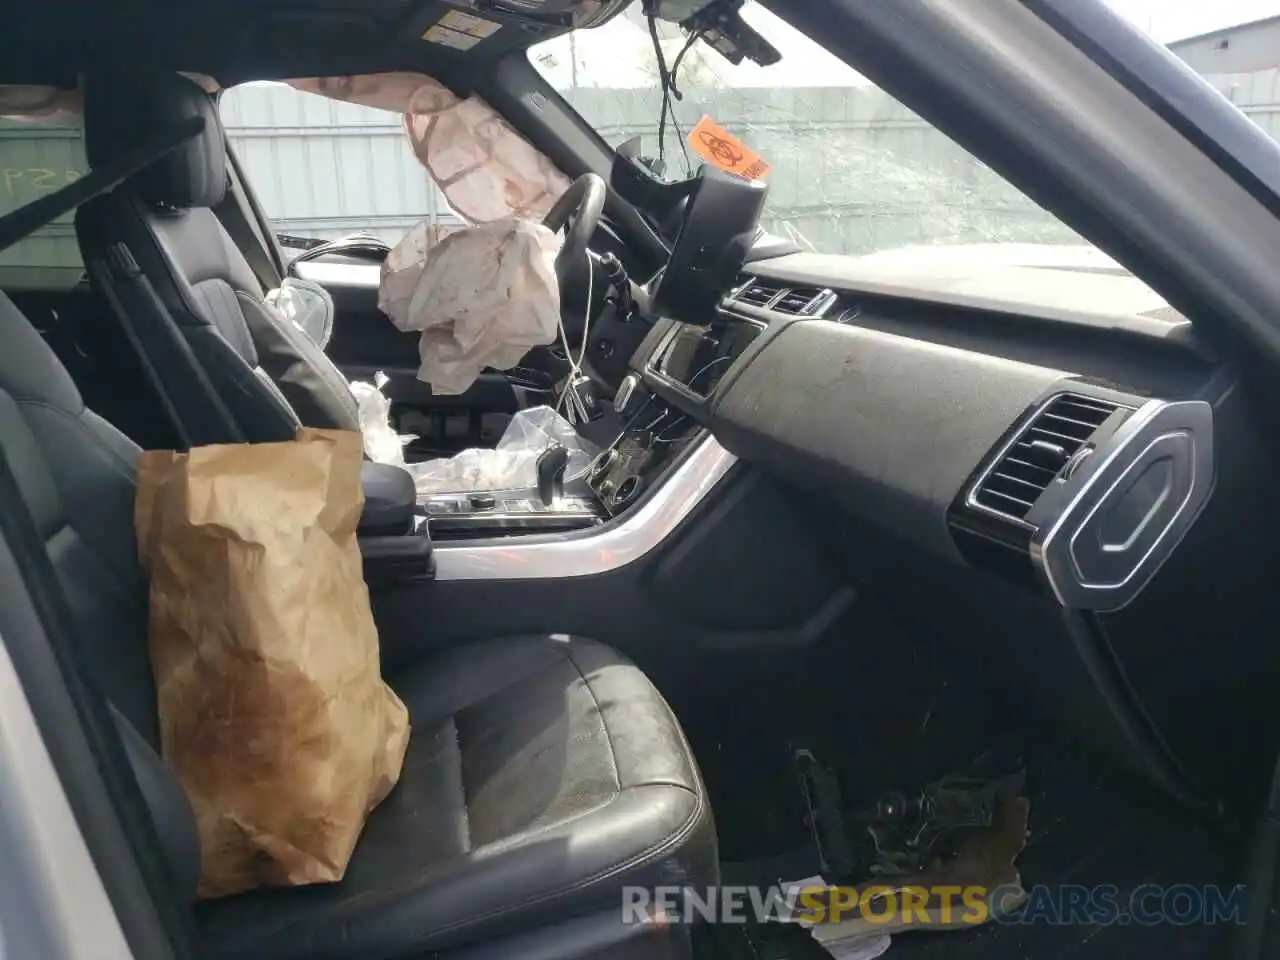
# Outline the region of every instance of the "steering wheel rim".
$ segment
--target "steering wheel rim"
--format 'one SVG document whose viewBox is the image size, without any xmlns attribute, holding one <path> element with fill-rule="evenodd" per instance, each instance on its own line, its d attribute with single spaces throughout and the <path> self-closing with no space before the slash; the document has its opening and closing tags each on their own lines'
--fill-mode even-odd
<svg viewBox="0 0 1280 960">
<path fill-rule="evenodd" d="M 563 298 L 568 281 L 581 271 L 585 271 L 588 246 L 602 215 L 607 192 L 605 181 L 596 173 L 588 173 L 578 177 L 557 200 L 543 220 L 544 226 L 556 232 L 567 227 L 566 238 L 554 263 Z"/>
</svg>

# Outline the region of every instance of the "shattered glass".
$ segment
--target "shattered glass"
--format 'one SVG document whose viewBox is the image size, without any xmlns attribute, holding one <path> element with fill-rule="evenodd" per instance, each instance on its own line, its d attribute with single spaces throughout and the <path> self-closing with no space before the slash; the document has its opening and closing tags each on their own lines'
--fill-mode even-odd
<svg viewBox="0 0 1280 960">
<path fill-rule="evenodd" d="M 529 61 L 613 147 L 640 136 L 642 156 L 663 161 L 668 178 L 682 179 L 702 162 L 686 138 L 703 117 L 711 117 L 772 167 L 764 177 L 771 187 L 761 227 L 811 252 L 858 255 L 910 246 L 1024 243 L 1083 246 L 1084 240 L 928 122 L 753 0 L 742 7 L 741 16 L 783 55 L 781 61 L 766 68 L 748 62 L 734 66 L 703 42 L 685 50 L 675 77 L 680 96 L 672 98 L 659 150 L 661 95 L 652 38 L 637 5 L 600 27 L 547 40 L 529 49 Z M 684 49 L 687 38 L 676 26 L 658 23 L 659 43 L 669 66 Z"/>
</svg>

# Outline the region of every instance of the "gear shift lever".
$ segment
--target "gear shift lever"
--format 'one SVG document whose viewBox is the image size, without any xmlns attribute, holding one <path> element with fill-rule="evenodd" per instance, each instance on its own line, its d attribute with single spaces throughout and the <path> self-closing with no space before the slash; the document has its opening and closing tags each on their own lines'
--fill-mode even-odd
<svg viewBox="0 0 1280 960">
<path fill-rule="evenodd" d="M 557 443 L 549 447 L 539 455 L 536 461 L 537 484 L 539 497 L 544 505 L 550 507 L 556 499 L 562 496 L 569 452 L 564 446 Z"/>
</svg>

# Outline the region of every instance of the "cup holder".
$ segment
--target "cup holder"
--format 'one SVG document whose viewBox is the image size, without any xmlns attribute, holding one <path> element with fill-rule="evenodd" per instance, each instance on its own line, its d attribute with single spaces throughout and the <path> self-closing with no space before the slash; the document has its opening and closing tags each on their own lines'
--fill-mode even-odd
<svg viewBox="0 0 1280 960">
<path fill-rule="evenodd" d="M 623 480 L 618 487 L 614 499 L 614 505 L 621 505 L 626 503 L 633 499 L 638 492 L 640 487 L 640 477 L 636 475 L 632 475 Z"/>
<path fill-rule="evenodd" d="M 613 450 L 609 450 L 603 455 L 597 458 L 591 467 L 588 476 L 588 482 L 594 484 L 604 479 L 610 471 L 617 457 L 617 453 Z"/>
</svg>

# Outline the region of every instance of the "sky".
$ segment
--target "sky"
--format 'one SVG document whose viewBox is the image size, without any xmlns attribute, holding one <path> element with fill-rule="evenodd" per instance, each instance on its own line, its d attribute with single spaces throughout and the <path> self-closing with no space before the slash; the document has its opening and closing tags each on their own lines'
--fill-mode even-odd
<svg viewBox="0 0 1280 960">
<path fill-rule="evenodd" d="M 1107 0 L 1113 9 L 1161 42 L 1165 43 L 1280 14 L 1280 0 Z"/>
<path fill-rule="evenodd" d="M 534 49 L 535 60 L 555 87 L 572 85 L 615 87 L 649 86 L 653 84 L 653 52 L 647 35 L 629 15 L 614 18 L 603 26 L 546 43 L 543 50 Z M 755 3 L 748 3 L 743 14 L 782 54 L 782 62 L 766 70 L 750 63 L 735 67 L 709 51 L 702 60 L 726 86 L 839 86 L 865 83 L 852 69 Z M 1118 13 L 1162 43 L 1280 14 L 1280 0 L 1105 0 Z M 673 57 L 681 42 L 675 38 L 664 45 Z M 576 57 L 576 72 L 568 47 L 572 42 Z"/>
</svg>

